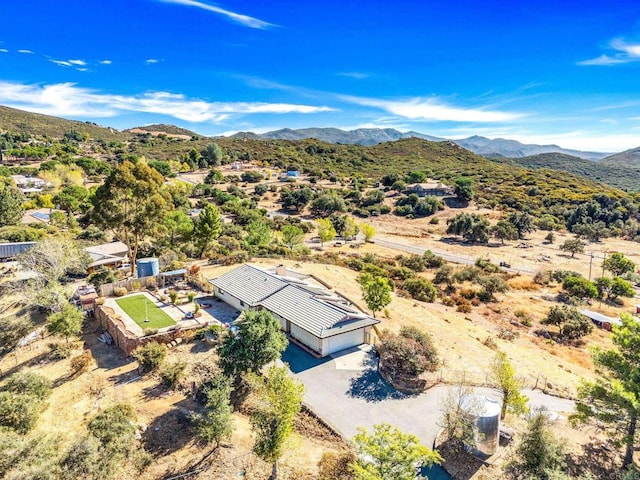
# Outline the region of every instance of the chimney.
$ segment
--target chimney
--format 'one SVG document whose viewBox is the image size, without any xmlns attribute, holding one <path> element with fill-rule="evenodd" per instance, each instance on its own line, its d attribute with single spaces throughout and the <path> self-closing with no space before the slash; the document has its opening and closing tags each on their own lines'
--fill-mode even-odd
<svg viewBox="0 0 640 480">
<path fill-rule="evenodd" d="M 282 264 L 279 265 L 275 267 L 275 274 L 279 276 L 285 276 L 287 275 L 287 271 L 286 267 Z"/>
</svg>

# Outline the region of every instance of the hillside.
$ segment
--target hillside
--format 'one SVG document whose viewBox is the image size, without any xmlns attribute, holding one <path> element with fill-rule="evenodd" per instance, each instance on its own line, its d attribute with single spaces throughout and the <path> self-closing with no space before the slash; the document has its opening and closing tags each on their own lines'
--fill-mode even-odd
<svg viewBox="0 0 640 480">
<path fill-rule="evenodd" d="M 503 163 L 515 165 L 533 169 L 540 169 L 545 168 L 568 172 L 592 180 L 598 181 L 628 191 L 640 191 L 640 168 L 627 168 L 613 164 L 601 162 L 594 162 L 573 156 L 557 153 L 546 153 L 544 154 L 535 155 L 513 159 L 493 159 L 498 163 Z"/>
<path fill-rule="evenodd" d="M 556 145 L 546 145 L 524 144 L 514 140 L 504 139 L 500 138 L 492 139 L 480 136 L 473 136 L 465 139 L 453 140 L 459 145 L 480 155 L 487 156 L 493 156 L 497 155 L 512 158 L 519 158 L 546 153 L 558 153 L 577 157 L 588 160 L 599 160 L 606 156 L 605 153 L 581 151 L 565 149 Z"/>
<path fill-rule="evenodd" d="M 0 106 L 0 132 L 14 132 L 40 136 L 45 135 L 55 138 L 61 138 L 65 132 L 74 131 L 81 133 L 87 133 L 92 139 L 107 141 L 115 141 L 122 140 L 127 136 L 113 128 L 100 126 L 94 123 L 68 120 L 57 117 L 28 112 L 21 110 L 3 106 Z"/>
<path fill-rule="evenodd" d="M 432 141 L 443 141 L 448 139 L 436 137 L 413 131 L 407 132 L 401 132 L 395 129 L 364 128 L 347 131 L 335 128 L 320 128 L 290 129 L 286 128 L 261 134 L 256 134 L 252 132 L 242 132 L 235 134 L 230 138 L 242 138 L 288 140 L 316 139 L 329 143 L 354 144 L 370 146 L 385 142 L 408 138 L 417 138 Z M 543 145 L 523 144 L 514 140 L 502 139 L 491 139 L 479 136 L 473 136 L 468 138 L 450 140 L 455 143 L 479 155 L 516 158 L 545 153 L 554 152 L 572 155 L 589 160 L 599 160 L 606 156 L 606 153 L 580 151 L 564 149 L 556 145 Z"/>
<path fill-rule="evenodd" d="M 264 133 L 256 136 L 265 139 L 300 140 L 314 138 L 329 143 L 352 144 L 365 145 L 369 146 L 384 142 L 393 141 L 404 138 L 414 137 L 434 141 L 440 141 L 444 139 L 415 132 L 408 132 L 404 133 L 394 129 L 363 128 L 347 131 L 336 128 L 308 128 L 304 129 L 283 129 Z"/>
<path fill-rule="evenodd" d="M 615 165 L 620 167 L 631 168 L 640 168 L 640 146 L 620 153 L 609 156 L 603 159 L 601 162 L 610 165 Z"/>
<path fill-rule="evenodd" d="M 318 176 L 332 174 L 339 178 L 357 175 L 375 179 L 394 172 L 406 174 L 411 171 L 421 170 L 427 172 L 430 177 L 452 184 L 458 176 L 468 176 L 474 180 L 477 200 L 490 206 L 503 204 L 513 208 L 543 210 L 553 205 L 567 205 L 576 204 L 602 193 L 618 199 L 626 194 L 622 191 L 576 175 L 554 170 L 531 170 L 510 164 L 497 163 L 475 154 L 451 142 L 434 142 L 413 138 L 384 143 L 369 147 L 354 145 L 339 145 L 310 140 L 295 141 L 275 140 L 267 142 L 262 140 L 221 138 L 216 141 L 231 159 L 247 159 L 266 162 L 270 165 L 282 168 L 294 167 Z M 147 150 L 147 155 L 151 154 L 152 150 Z"/>
<path fill-rule="evenodd" d="M 200 136 L 200 135 L 190 130 L 180 127 L 174 125 L 162 124 L 150 124 L 152 125 L 140 126 L 125 130 L 127 132 L 143 131 L 153 133 L 164 133 L 170 135 Z"/>
</svg>

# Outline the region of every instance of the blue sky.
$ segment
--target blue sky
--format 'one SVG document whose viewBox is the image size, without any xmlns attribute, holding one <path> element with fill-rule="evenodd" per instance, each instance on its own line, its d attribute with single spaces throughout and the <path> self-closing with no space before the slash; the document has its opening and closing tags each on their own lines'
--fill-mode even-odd
<svg viewBox="0 0 640 480">
<path fill-rule="evenodd" d="M 6 0 L 0 3 L 0 104 L 120 128 L 161 122 L 184 126 L 207 136 L 243 131 L 261 132 L 286 127 L 388 127 L 459 139 L 471 135 L 510 138 L 529 143 L 555 143 L 568 148 L 613 152 L 640 146 L 640 3 L 636 0 L 446 1 L 306 1 L 176 0 Z"/>
</svg>

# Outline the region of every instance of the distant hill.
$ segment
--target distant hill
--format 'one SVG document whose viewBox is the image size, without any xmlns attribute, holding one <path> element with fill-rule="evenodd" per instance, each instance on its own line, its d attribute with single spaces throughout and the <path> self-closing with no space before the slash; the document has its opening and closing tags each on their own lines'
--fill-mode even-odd
<svg viewBox="0 0 640 480">
<path fill-rule="evenodd" d="M 257 134 L 250 132 L 242 132 L 231 136 L 234 138 L 253 138 L 287 140 L 301 140 L 309 138 L 314 138 L 328 143 L 341 144 L 353 144 L 369 146 L 385 142 L 414 137 L 432 141 L 442 141 L 444 139 L 423 134 L 416 132 L 408 132 L 404 133 L 394 129 L 364 128 L 346 131 L 336 128 L 318 128 L 290 129 L 286 128 L 284 129 L 267 132 L 263 134 Z"/>
<path fill-rule="evenodd" d="M 65 132 L 72 131 L 89 134 L 91 138 L 108 141 L 113 141 L 125 139 L 126 135 L 113 128 L 100 126 L 94 123 L 63 119 L 58 117 L 29 112 L 4 106 L 0 106 L 0 132 L 14 132 L 18 133 L 22 132 L 33 135 L 47 135 L 54 138 L 62 138 Z"/>
<path fill-rule="evenodd" d="M 592 180 L 598 181 L 628 191 L 640 191 L 640 167 L 632 168 L 624 167 L 613 164 L 607 164 L 603 161 L 595 162 L 569 155 L 558 153 L 546 153 L 514 159 L 493 159 L 498 163 L 510 163 L 533 169 L 540 169 L 545 168 L 568 172 Z"/>
<path fill-rule="evenodd" d="M 200 136 L 200 135 L 192 131 L 174 125 L 162 124 L 151 124 L 153 125 L 140 126 L 125 130 L 125 131 L 135 133 L 138 131 L 143 131 L 151 133 L 164 133 L 168 135 L 194 136 Z"/>
<path fill-rule="evenodd" d="M 335 128 L 308 128 L 304 129 L 284 129 L 258 134 L 250 132 L 243 132 L 236 134 L 231 138 L 238 138 L 292 140 L 301 140 L 309 138 L 314 138 L 325 142 L 337 144 L 354 144 L 370 146 L 385 142 L 408 138 L 417 138 L 432 141 L 443 141 L 448 139 L 432 136 L 413 131 L 407 132 L 401 132 L 395 129 L 364 128 L 347 131 Z M 586 152 L 564 149 L 556 145 L 530 145 L 507 139 L 491 139 L 479 136 L 473 136 L 468 138 L 450 140 L 464 148 L 482 156 L 495 157 L 519 158 L 538 154 L 555 152 L 571 155 L 589 160 L 599 160 L 605 157 L 607 153 L 591 152 Z"/>
<path fill-rule="evenodd" d="M 606 153 L 580 151 L 567 149 L 554 145 L 523 144 L 518 141 L 498 138 L 492 139 L 480 136 L 473 136 L 465 139 L 453 140 L 457 144 L 477 154 L 485 156 L 501 156 L 509 158 L 521 158 L 529 156 L 547 153 L 559 153 L 576 157 L 588 160 L 599 160 L 605 157 Z"/>
<path fill-rule="evenodd" d="M 603 159 L 601 162 L 610 165 L 615 165 L 620 167 L 633 168 L 640 168 L 640 146 L 632 149 L 619 153 L 609 156 Z"/>
</svg>

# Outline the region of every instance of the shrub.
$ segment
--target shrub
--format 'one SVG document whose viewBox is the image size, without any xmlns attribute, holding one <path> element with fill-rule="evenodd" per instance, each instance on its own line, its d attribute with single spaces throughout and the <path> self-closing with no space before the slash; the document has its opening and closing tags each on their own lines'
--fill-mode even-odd
<svg viewBox="0 0 640 480">
<path fill-rule="evenodd" d="M 121 297 L 127 294 L 128 292 L 128 290 L 124 287 L 115 287 L 113 290 L 114 295 L 117 297 Z"/>
<path fill-rule="evenodd" d="M 411 278 L 405 281 L 404 288 L 411 296 L 415 300 L 427 302 L 433 302 L 437 299 L 438 292 L 431 282 L 421 276 L 416 278 Z"/>
<path fill-rule="evenodd" d="M 49 357 L 54 360 L 61 360 L 69 357 L 73 348 L 69 344 L 56 342 L 51 342 L 47 345 L 49 349 Z"/>
<path fill-rule="evenodd" d="M 27 372 L 28 373 L 17 373 L 10 376 L 0 389 L 2 391 L 7 391 L 17 394 L 29 396 L 39 400 L 44 400 L 51 394 L 52 384 L 50 380 L 40 374 Z"/>
<path fill-rule="evenodd" d="M 172 290 L 168 293 L 172 304 L 176 304 L 176 302 L 178 297 L 178 293 L 176 290 Z"/>
<path fill-rule="evenodd" d="M 416 272 L 421 272 L 425 270 L 425 262 L 422 256 L 416 255 L 410 255 L 407 257 L 401 255 L 397 259 L 400 264 L 404 267 L 408 268 Z"/>
<path fill-rule="evenodd" d="M 547 316 L 541 323 L 545 325 L 554 325 L 559 327 L 559 340 L 575 340 L 589 334 L 593 329 L 593 325 L 590 319 L 582 314 L 574 307 L 569 307 L 565 306 L 559 307 L 556 306 L 551 308 Z"/>
<path fill-rule="evenodd" d="M 166 366 L 160 373 L 160 377 L 163 385 L 171 389 L 175 388 L 179 382 L 184 376 L 185 371 L 186 367 L 186 362 L 179 361 Z"/>
<path fill-rule="evenodd" d="M 32 327 L 31 323 L 27 318 L 13 317 L 4 317 L 0 323 L 0 355 L 8 352 L 15 348 L 19 340 L 23 337 L 28 334 Z"/>
<path fill-rule="evenodd" d="M 150 342 L 137 348 L 131 355 L 138 361 L 140 373 L 150 372 L 158 369 L 164 361 L 166 357 L 167 351 L 165 346 L 156 342 Z"/>
<path fill-rule="evenodd" d="M 435 254 L 428 249 L 423 255 L 424 264 L 426 268 L 440 268 L 444 263 L 444 259 L 441 257 Z"/>
<path fill-rule="evenodd" d="M 187 295 L 188 302 L 191 303 L 193 302 L 196 296 L 196 293 L 194 292 L 189 292 Z"/>
<path fill-rule="evenodd" d="M 70 366 L 71 374 L 76 375 L 85 372 L 88 368 L 93 358 L 90 350 L 86 350 L 75 357 L 71 361 Z"/>
<path fill-rule="evenodd" d="M 341 452 L 325 451 L 322 455 L 318 465 L 319 472 L 318 476 L 318 480 L 352 480 L 354 476 L 351 466 L 356 460 L 356 457 L 353 451 L 348 450 Z"/>
<path fill-rule="evenodd" d="M 431 338 L 428 334 L 414 327 L 403 327 L 398 335 L 389 333 L 385 336 L 380 344 L 379 350 L 381 360 L 385 365 L 393 374 L 397 374 L 411 376 L 417 376 L 426 371 L 434 371 L 439 364 L 438 355 Z"/>
<path fill-rule="evenodd" d="M 28 395 L 21 395 L 6 391 L 0 392 L 0 426 L 8 427 L 20 433 L 25 434 L 34 427 L 36 423 L 42 408 L 41 403 Z"/>
<path fill-rule="evenodd" d="M 88 424 L 88 430 L 100 443 L 108 455 L 121 455 L 128 456 L 135 444 L 136 427 L 134 426 L 135 414 L 133 407 L 127 404 L 117 404 L 107 408 L 94 417 Z"/>
</svg>

